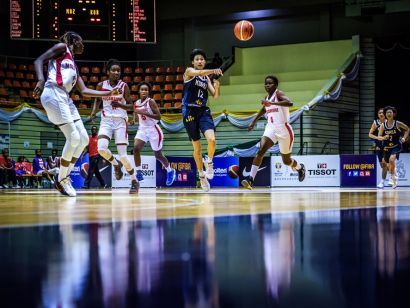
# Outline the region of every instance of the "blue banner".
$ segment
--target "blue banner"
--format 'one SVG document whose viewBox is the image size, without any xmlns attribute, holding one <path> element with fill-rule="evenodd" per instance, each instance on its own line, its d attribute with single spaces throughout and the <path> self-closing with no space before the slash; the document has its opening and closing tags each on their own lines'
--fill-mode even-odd
<svg viewBox="0 0 410 308">
<path fill-rule="evenodd" d="M 89 156 L 87 152 L 86 154 L 80 157 L 77 161 L 70 175 L 71 181 L 72 179 L 72 184 L 74 188 L 82 188 L 88 175 L 89 167 Z M 110 188 L 112 184 L 111 172 L 112 174 L 111 168 L 111 164 L 107 161 L 101 157 L 98 164 L 98 168 L 103 179 L 105 183 Z M 90 188 L 99 188 L 100 184 L 94 174 L 91 180 L 90 184 Z"/>
<path fill-rule="evenodd" d="M 173 187 L 196 187 L 197 185 L 196 180 L 197 170 L 195 162 L 192 157 L 167 157 L 171 167 L 176 170 L 176 179 L 172 186 Z M 156 187 L 166 187 L 166 171 L 163 167 L 161 163 L 157 160 L 156 173 Z"/>
<path fill-rule="evenodd" d="M 213 159 L 214 167 L 214 178 L 208 182 L 210 182 L 211 187 L 238 187 L 239 183 L 239 157 L 216 157 Z"/>
<path fill-rule="evenodd" d="M 85 155 L 80 157 L 77 161 L 70 174 L 70 177 L 72 181 L 72 186 L 75 188 L 81 188 L 84 186 L 84 182 L 88 172 L 88 162 L 89 162 L 88 158 L 88 154 Z M 86 167 L 86 171 L 85 173 L 85 169 Z"/>
<path fill-rule="evenodd" d="M 341 180 L 341 187 L 376 187 L 377 173 L 377 164 L 376 155 L 341 155 L 340 158 Z"/>
</svg>

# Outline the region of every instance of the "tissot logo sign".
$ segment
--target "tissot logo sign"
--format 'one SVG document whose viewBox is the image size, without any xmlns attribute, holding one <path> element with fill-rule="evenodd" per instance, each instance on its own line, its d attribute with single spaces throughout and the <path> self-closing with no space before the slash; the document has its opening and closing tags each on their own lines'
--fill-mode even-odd
<svg viewBox="0 0 410 308">
<path fill-rule="evenodd" d="M 307 169 L 307 174 L 310 176 L 335 176 L 336 174 L 337 168 L 331 169 L 328 168 L 328 164 L 325 162 L 320 162 L 319 164 L 318 162 L 315 169 Z"/>
<path fill-rule="evenodd" d="M 293 158 L 299 163 L 304 163 L 306 170 L 306 176 L 303 182 L 298 182 L 298 173 L 290 167 L 283 164 L 281 156 L 276 156 L 272 157 L 272 166 L 274 166 L 272 173 L 272 186 L 321 186 L 319 187 L 328 186 L 332 187 L 340 185 L 340 160 L 338 155 L 313 155 L 311 156 L 294 156 Z"/>
</svg>

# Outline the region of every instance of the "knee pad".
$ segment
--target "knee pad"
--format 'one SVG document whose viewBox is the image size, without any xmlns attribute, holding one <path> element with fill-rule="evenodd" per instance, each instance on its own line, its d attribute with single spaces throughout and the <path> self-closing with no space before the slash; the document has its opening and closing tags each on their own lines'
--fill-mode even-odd
<svg viewBox="0 0 410 308">
<path fill-rule="evenodd" d="M 80 140 L 81 140 L 79 132 L 76 130 L 75 130 L 71 132 L 69 140 L 66 140 L 69 142 L 71 147 L 76 148 L 80 144 Z"/>
</svg>

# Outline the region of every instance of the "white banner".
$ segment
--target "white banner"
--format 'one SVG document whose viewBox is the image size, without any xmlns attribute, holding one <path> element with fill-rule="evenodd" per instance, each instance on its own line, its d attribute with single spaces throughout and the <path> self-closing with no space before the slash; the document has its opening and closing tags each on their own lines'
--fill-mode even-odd
<svg viewBox="0 0 410 308">
<path fill-rule="evenodd" d="M 141 156 L 141 162 L 142 172 L 144 177 L 144 181 L 140 183 L 140 187 L 156 187 L 156 160 L 154 156 Z M 131 187 L 131 181 L 130 177 L 123 166 L 122 170 L 124 174 L 123 178 L 118 181 L 115 179 L 114 168 L 112 168 L 112 188 L 127 188 Z M 133 155 L 128 155 L 128 158 L 132 165 L 135 169 L 134 159 Z M 113 155 L 118 159 L 119 159 L 118 155 Z"/>
<path fill-rule="evenodd" d="M 396 160 L 395 165 L 396 169 L 396 173 L 398 177 L 398 186 L 410 186 L 410 153 L 400 153 L 399 158 L 399 160 Z M 379 163 L 378 162 L 377 177 L 377 183 L 379 183 L 381 179 L 381 177 L 382 171 Z M 390 173 L 388 173 L 386 179 L 387 180 L 391 179 L 390 178 Z"/>
<path fill-rule="evenodd" d="M 291 168 L 283 164 L 281 156 L 271 156 L 271 182 L 273 187 L 294 186 L 315 186 L 322 187 L 326 186 L 335 187 L 340 187 L 340 159 L 339 155 L 312 155 L 310 156 L 292 156 L 298 163 L 302 163 L 305 165 L 306 175 L 303 182 L 298 182 L 298 173 Z"/>
</svg>

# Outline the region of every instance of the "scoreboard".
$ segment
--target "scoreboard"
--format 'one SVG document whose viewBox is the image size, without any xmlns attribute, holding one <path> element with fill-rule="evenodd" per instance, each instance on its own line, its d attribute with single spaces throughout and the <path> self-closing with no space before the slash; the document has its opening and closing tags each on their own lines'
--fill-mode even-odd
<svg viewBox="0 0 410 308">
<path fill-rule="evenodd" d="M 10 0 L 10 39 L 31 39 L 44 40 L 57 39 L 67 31 L 74 31 L 80 34 L 85 41 L 106 42 L 123 42 L 156 43 L 156 27 L 155 0 L 73 0 L 69 1 L 53 0 Z"/>
</svg>

